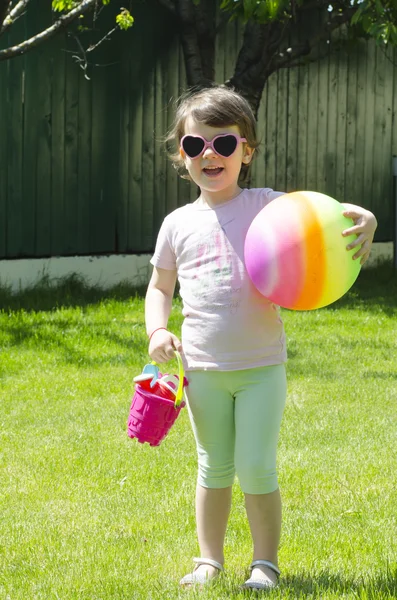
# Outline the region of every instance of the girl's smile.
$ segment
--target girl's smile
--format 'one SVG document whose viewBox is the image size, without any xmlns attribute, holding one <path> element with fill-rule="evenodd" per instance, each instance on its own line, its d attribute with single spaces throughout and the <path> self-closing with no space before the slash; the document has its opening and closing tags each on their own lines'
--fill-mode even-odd
<svg viewBox="0 0 397 600">
<path fill-rule="evenodd" d="M 204 174 L 209 177 L 212 178 L 218 177 L 223 171 L 223 167 L 215 166 L 207 166 L 203 168 L 203 170 Z"/>
</svg>

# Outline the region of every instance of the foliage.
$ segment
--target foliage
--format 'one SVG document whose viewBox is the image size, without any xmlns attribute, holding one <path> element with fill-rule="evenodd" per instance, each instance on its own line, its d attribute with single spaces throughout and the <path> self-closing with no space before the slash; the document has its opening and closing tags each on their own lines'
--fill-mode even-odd
<svg viewBox="0 0 397 600">
<path fill-rule="evenodd" d="M 121 29 L 125 31 L 129 29 L 134 23 L 134 19 L 129 10 L 125 8 L 120 8 L 120 13 L 116 17 L 116 25 Z M 78 1 L 74 0 L 52 0 L 52 9 L 56 12 L 67 12 L 71 10 L 79 7 L 82 3 Z M 111 0 L 100 0 L 103 6 L 109 5 Z"/>
<path fill-rule="evenodd" d="M 325 2 L 320 0 L 316 3 L 318 9 L 327 9 L 331 18 L 340 16 L 348 11 L 352 11 L 351 25 L 356 27 L 356 33 L 366 35 L 373 38 L 379 43 L 390 43 L 397 45 L 397 0 L 340 0 Z M 231 13 L 232 18 L 241 20 L 245 22 L 252 20 L 262 24 L 286 20 L 293 18 L 297 10 L 304 10 L 314 7 L 313 0 L 221 0 L 221 9 Z"/>
<path fill-rule="evenodd" d="M 378 43 L 391 43 L 397 46 L 397 4 L 396 0 L 368 0 L 361 3 L 352 20 L 352 24 L 361 26 L 363 30 L 367 35 L 376 39 Z"/>
</svg>

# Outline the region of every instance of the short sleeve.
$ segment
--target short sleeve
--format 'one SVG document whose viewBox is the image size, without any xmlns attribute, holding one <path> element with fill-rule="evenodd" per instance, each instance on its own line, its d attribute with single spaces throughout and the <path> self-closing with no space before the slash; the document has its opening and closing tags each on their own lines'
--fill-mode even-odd
<svg viewBox="0 0 397 600">
<path fill-rule="evenodd" d="M 265 205 L 269 204 L 271 202 L 281 196 L 285 195 L 286 192 L 284 192 L 276 191 L 270 188 L 264 188 L 265 196 Z"/>
<path fill-rule="evenodd" d="M 171 270 L 176 270 L 176 257 L 170 241 L 171 237 L 171 228 L 169 219 L 166 218 L 163 222 L 158 235 L 154 254 L 150 262 L 153 266 L 164 269 Z"/>
</svg>

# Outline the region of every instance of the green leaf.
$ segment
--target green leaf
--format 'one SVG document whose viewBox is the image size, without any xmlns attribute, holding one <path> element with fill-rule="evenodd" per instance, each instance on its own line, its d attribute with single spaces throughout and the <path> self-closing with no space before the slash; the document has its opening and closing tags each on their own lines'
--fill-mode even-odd
<svg viewBox="0 0 397 600">
<path fill-rule="evenodd" d="M 74 0 L 53 0 L 52 3 L 52 9 L 57 12 L 69 11 L 70 10 L 76 7 L 79 3 Z"/>
<path fill-rule="evenodd" d="M 130 13 L 127 9 L 122 9 L 120 15 L 119 13 L 116 17 L 116 22 L 120 29 L 124 30 L 128 30 L 133 25 L 134 21 L 134 19 Z"/>
</svg>

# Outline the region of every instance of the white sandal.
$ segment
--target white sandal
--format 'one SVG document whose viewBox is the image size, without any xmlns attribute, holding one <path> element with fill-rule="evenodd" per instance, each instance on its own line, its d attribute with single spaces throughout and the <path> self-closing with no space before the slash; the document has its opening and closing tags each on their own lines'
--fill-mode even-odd
<svg viewBox="0 0 397 600">
<path fill-rule="evenodd" d="M 201 574 L 194 573 L 200 565 L 208 565 L 214 567 L 220 571 L 218 572 L 223 572 L 224 568 L 222 564 L 214 560 L 205 558 L 193 558 L 194 563 L 197 563 L 193 572 L 183 577 L 180 581 L 180 586 L 197 585 L 195 584 L 204 585 L 210 583 L 212 580 L 217 578 L 217 575 L 213 578 L 209 579 L 207 573 Z"/>
<path fill-rule="evenodd" d="M 267 579 L 252 579 L 251 577 L 241 586 L 245 589 L 264 590 L 269 590 L 278 586 L 278 581 L 275 583 Z M 251 574 L 254 567 L 259 565 L 265 566 L 272 570 L 277 575 L 277 579 L 280 575 L 280 571 L 272 562 L 265 560 L 254 560 L 250 566 Z"/>
</svg>

